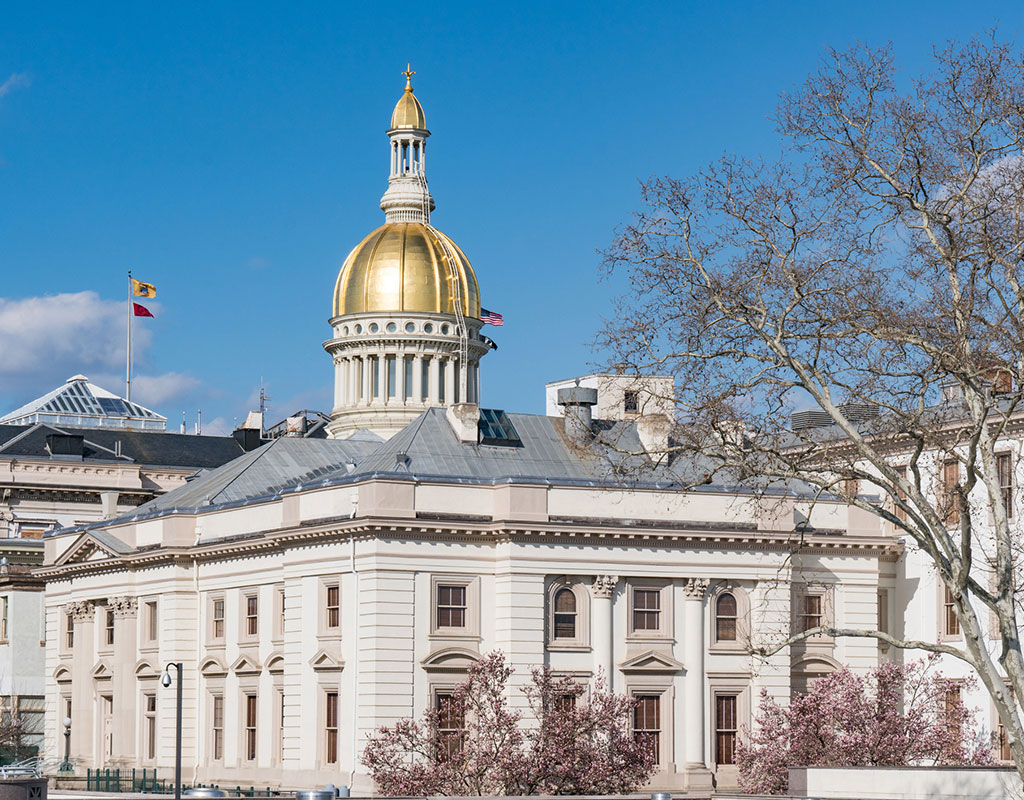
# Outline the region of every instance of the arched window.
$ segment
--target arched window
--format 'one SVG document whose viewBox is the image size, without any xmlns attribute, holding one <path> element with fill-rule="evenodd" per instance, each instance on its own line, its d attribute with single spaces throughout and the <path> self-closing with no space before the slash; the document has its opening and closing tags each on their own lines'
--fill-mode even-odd
<svg viewBox="0 0 1024 800">
<path fill-rule="evenodd" d="M 556 593 L 554 603 L 554 639 L 572 639 L 576 638 L 577 602 L 574 592 L 568 588 L 563 588 Z"/>
<path fill-rule="evenodd" d="M 718 596 L 716 603 L 716 641 L 737 641 L 737 624 L 738 610 L 736 596 L 730 592 L 724 592 Z"/>
</svg>

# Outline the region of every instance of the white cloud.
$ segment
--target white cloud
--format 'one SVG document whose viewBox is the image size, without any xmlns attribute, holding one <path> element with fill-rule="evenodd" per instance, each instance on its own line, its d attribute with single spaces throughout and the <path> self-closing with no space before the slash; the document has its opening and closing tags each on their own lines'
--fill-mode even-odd
<svg viewBox="0 0 1024 800">
<path fill-rule="evenodd" d="M 148 375 L 132 374 L 132 400 L 161 413 L 168 413 L 161 410 L 190 393 L 202 385 L 196 377 L 185 373 L 169 372 L 159 375 Z M 99 373 L 89 376 L 92 382 L 113 392 L 124 394 L 124 371 L 116 374 Z M 173 426 L 173 418 L 168 423 L 169 428 Z"/>
<path fill-rule="evenodd" d="M 0 99 L 15 89 L 28 87 L 31 82 L 29 76 L 24 73 L 13 73 L 2 83 L 0 83 Z"/>
</svg>

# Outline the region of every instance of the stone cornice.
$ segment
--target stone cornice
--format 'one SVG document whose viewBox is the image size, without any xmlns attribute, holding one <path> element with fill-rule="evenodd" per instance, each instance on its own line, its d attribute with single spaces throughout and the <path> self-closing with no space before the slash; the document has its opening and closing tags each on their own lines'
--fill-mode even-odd
<svg viewBox="0 0 1024 800">
<path fill-rule="evenodd" d="M 36 568 L 34 574 L 52 580 L 76 575 L 129 571 L 161 565 L 238 559 L 284 551 L 291 547 L 349 539 L 396 538 L 459 542 L 468 539 L 497 542 L 599 542 L 604 545 L 677 547 L 691 549 L 773 552 L 812 552 L 822 555 L 864 555 L 892 561 L 903 552 L 903 544 L 891 537 L 805 531 L 777 531 L 688 529 L 684 527 L 633 529 L 582 526 L 565 523 L 539 523 L 495 522 L 486 524 L 431 520 L 346 517 L 326 519 L 262 532 L 200 542 L 193 546 L 153 547 L 98 561 L 76 561 Z"/>
</svg>

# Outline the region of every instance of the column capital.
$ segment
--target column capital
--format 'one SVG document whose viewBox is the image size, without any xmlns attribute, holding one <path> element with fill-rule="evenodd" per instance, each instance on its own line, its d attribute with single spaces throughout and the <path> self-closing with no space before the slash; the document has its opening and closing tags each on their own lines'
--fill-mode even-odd
<svg viewBox="0 0 1024 800">
<path fill-rule="evenodd" d="M 90 601 L 79 601 L 71 603 L 66 606 L 67 611 L 71 614 L 75 622 L 87 622 L 92 618 L 94 611 L 94 603 Z"/>
<path fill-rule="evenodd" d="M 118 597 L 108 598 L 108 605 L 111 609 L 116 617 L 126 618 L 136 616 L 137 608 L 137 598 L 129 596 L 122 596 Z"/>
<path fill-rule="evenodd" d="M 698 600 L 703 600 L 709 585 L 709 580 L 705 578 L 689 578 L 685 580 L 683 588 L 687 598 Z"/>
<path fill-rule="evenodd" d="M 618 576 L 610 575 L 599 575 L 594 577 L 591 588 L 594 598 L 611 599 L 618 581 Z"/>
</svg>

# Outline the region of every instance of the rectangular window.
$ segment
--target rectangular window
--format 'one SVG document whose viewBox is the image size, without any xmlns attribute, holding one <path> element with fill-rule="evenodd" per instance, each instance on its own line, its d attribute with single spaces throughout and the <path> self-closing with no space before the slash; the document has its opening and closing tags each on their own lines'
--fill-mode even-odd
<svg viewBox="0 0 1024 800">
<path fill-rule="evenodd" d="M 446 401 L 445 395 L 447 364 L 443 359 L 439 361 L 438 370 L 438 390 L 439 402 L 443 405 Z"/>
<path fill-rule="evenodd" d="M 949 636 L 960 636 L 960 624 L 956 612 L 953 594 L 948 587 L 943 587 L 943 634 Z"/>
<path fill-rule="evenodd" d="M 414 362 L 412 358 L 407 357 L 403 360 L 404 368 L 404 395 L 405 399 L 413 399 L 413 382 Z"/>
<path fill-rule="evenodd" d="M 467 596 L 467 588 L 463 586 L 444 585 L 440 584 L 437 587 L 437 628 L 466 628 Z"/>
<path fill-rule="evenodd" d="M 68 650 L 72 649 L 74 644 L 74 617 L 70 611 L 65 611 L 64 614 L 65 630 L 64 628 L 65 645 Z"/>
<path fill-rule="evenodd" d="M 392 398 L 397 397 L 397 379 L 396 358 L 393 356 L 386 356 L 387 378 L 387 397 Z"/>
<path fill-rule="evenodd" d="M 244 717 L 245 721 L 244 738 L 244 753 L 246 761 L 255 761 L 257 756 L 257 694 L 246 694 L 244 697 Z"/>
<path fill-rule="evenodd" d="M 635 695 L 636 704 L 634 708 L 633 721 L 634 739 L 652 754 L 655 763 L 660 763 L 660 695 Z"/>
<path fill-rule="evenodd" d="M 276 729 L 277 754 L 279 763 L 283 762 L 284 746 L 284 731 L 285 709 L 285 694 L 283 689 L 277 689 L 277 713 L 278 715 Z"/>
<path fill-rule="evenodd" d="M 942 503 L 946 526 L 957 525 L 959 518 L 959 496 L 956 492 L 956 487 L 959 482 L 960 474 L 960 466 L 958 461 L 950 460 L 943 463 L 942 476 L 942 488 L 943 492 Z"/>
<path fill-rule="evenodd" d="M 661 592 L 656 589 L 633 589 L 633 631 L 660 631 L 660 602 Z"/>
<path fill-rule="evenodd" d="M 372 398 L 380 398 L 380 358 L 378 357 L 371 358 L 372 368 Z"/>
<path fill-rule="evenodd" d="M 8 639 L 8 620 L 9 600 L 8 596 L 2 596 L 0 599 L 0 641 L 6 642 Z"/>
<path fill-rule="evenodd" d="M 222 598 L 215 598 L 212 602 L 212 638 L 217 639 L 223 639 L 225 634 L 225 600 Z"/>
<path fill-rule="evenodd" d="M 421 386 L 421 400 L 426 402 L 429 398 L 429 371 L 430 363 L 429 359 L 425 358 L 422 361 Z"/>
<path fill-rule="evenodd" d="M 721 694 L 715 696 L 715 752 L 716 764 L 723 765 L 731 765 L 735 763 L 735 752 L 738 729 L 738 696 L 734 694 Z"/>
<path fill-rule="evenodd" d="M 146 758 L 151 761 L 155 759 L 156 752 L 157 732 L 156 707 L 156 694 L 145 694 L 143 706 L 144 708 L 144 733 L 145 739 L 144 743 Z"/>
<path fill-rule="evenodd" d="M 258 596 L 254 594 L 245 596 L 245 630 L 246 636 L 254 637 L 258 635 Z"/>
<path fill-rule="evenodd" d="M 961 689 L 959 685 L 951 681 L 947 685 L 943 692 L 943 704 L 942 711 L 944 715 L 947 728 L 953 731 L 958 731 L 962 723 L 962 708 Z"/>
<path fill-rule="evenodd" d="M 888 591 L 885 589 L 879 589 L 877 593 L 877 631 L 888 633 Z"/>
<path fill-rule="evenodd" d="M 223 695 L 219 694 L 212 695 L 212 756 L 214 760 L 222 760 L 223 756 L 224 730 L 224 702 Z"/>
<path fill-rule="evenodd" d="M 843 480 L 843 491 L 847 496 L 856 497 L 859 489 L 859 480 L 854 478 Z"/>
<path fill-rule="evenodd" d="M 801 626 L 800 631 L 803 632 L 822 625 L 823 617 L 823 596 L 818 594 L 808 594 L 803 596 L 802 601 Z"/>
<path fill-rule="evenodd" d="M 326 692 L 326 717 L 325 721 L 326 763 L 331 764 L 336 764 L 338 759 L 338 692 Z"/>
<path fill-rule="evenodd" d="M 326 595 L 325 600 L 325 624 L 328 629 L 337 630 L 340 626 L 340 587 L 336 585 L 324 587 Z"/>
<path fill-rule="evenodd" d="M 157 618 L 157 600 L 151 600 L 145 603 L 145 634 L 147 639 L 151 641 L 156 641 L 160 635 L 159 621 Z"/>
<path fill-rule="evenodd" d="M 639 392 L 628 390 L 624 392 L 624 410 L 626 414 L 637 413 L 639 409 Z"/>
<path fill-rule="evenodd" d="M 438 717 L 438 733 L 440 737 L 439 747 L 441 759 L 446 759 L 461 751 L 463 742 L 464 730 L 464 712 L 460 705 L 456 703 L 451 693 L 444 692 L 435 694 L 435 707 Z"/>
<path fill-rule="evenodd" d="M 277 609 L 275 638 L 279 639 L 283 639 L 285 630 L 285 590 L 284 586 L 277 586 L 275 593 L 275 601 Z"/>
<path fill-rule="evenodd" d="M 907 519 L 907 512 L 897 504 L 896 506 L 895 513 L 898 519 L 905 522 Z M 897 496 L 899 500 L 905 502 L 907 498 L 906 492 L 897 484 L 896 489 Z M 897 467 L 896 471 L 901 479 L 906 480 L 908 475 L 908 471 L 907 467 Z"/>
<path fill-rule="evenodd" d="M 1001 453 L 996 455 L 996 462 L 1003 507 L 1008 520 L 1012 520 L 1014 516 L 1014 488 L 1012 455 L 1008 453 Z"/>
<path fill-rule="evenodd" d="M 107 646 L 112 646 L 114 643 L 115 629 L 114 622 L 115 618 L 113 610 L 108 608 L 105 612 L 105 624 L 104 641 Z"/>
</svg>

